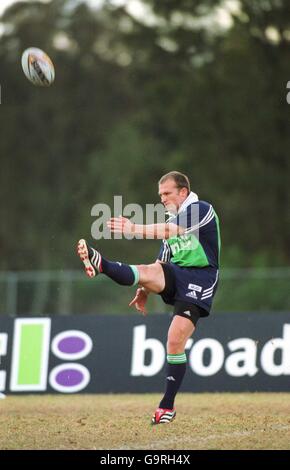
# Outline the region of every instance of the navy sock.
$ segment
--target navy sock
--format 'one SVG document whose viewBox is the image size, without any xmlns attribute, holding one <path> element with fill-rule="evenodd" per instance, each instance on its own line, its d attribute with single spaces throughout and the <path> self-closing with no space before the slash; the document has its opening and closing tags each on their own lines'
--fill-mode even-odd
<svg viewBox="0 0 290 470">
<path fill-rule="evenodd" d="M 167 365 L 166 390 L 164 396 L 161 401 L 159 405 L 160 408 L 173 409 L 175 397 L 181 385 L 186 369 L 186 357 L 185 353 L 181 354 L 168 354 L 167 357 L 168 364 Z"/>
<path fill-rule="evenodd" d="M 139 280 L 139 273 L 137 268 L 133 265 L 129 265 L 117 262 L 113 262 L 106 260 L 102 255 L 101 260 L 101 272 L 109 277 L 116 282 L 121 285 L 125 285 L 129 286 L 138 284 Z"/>
</svg>

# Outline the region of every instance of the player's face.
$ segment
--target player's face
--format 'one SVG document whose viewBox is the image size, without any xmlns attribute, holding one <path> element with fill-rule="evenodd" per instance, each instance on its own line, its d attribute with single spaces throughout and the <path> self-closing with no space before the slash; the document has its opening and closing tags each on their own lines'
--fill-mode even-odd
<svg viewBox="0 0 290 470">
<path fill-rule="evenodd" d="M 181 189 L 177 188 L 175 181 L 172 179 L 168 179 L 163 183 L 159 185 L 159 194 L 162 203 L 167 211 L 174 213 L 176 213 L 183 202 L 187 197 L 187 190 L 184 188 Z"/>
</svg>

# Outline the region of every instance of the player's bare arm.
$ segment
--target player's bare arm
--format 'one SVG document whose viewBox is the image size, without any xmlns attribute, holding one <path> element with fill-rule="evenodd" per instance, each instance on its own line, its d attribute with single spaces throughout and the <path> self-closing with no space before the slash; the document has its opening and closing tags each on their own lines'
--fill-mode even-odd
<svg viewBox="0 0 290 470">
<path fill-rule="evenodd" d="M 112 218 L 108 220 L 107 225 L 111 232 L 116 233 L 120 233 L 140 236 L 146 239 L 167 239 L 174 236 L 181 235 L 185 232 L 185 229 L 173 223 L 165 223 L 153 224 L 145 225 L 132 223 L 130 220 L 121 216 L 117 218 Z"/>
</svg>

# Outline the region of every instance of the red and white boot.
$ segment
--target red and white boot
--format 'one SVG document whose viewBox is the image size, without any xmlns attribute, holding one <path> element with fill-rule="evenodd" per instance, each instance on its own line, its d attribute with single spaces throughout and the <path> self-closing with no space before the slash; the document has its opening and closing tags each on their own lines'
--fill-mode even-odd
<svg viewBox="0 0 290 470">
<path fill-rule="evenodd" d="M 88 277 L 92 278 L 101 272 L 101 256 L 99 252 L 93 248 L 89 247 L 84 239 L 80 239 L 77 245 L 77 253 L 84 264 L 85 270 Z"/>
<path fill-rule="evenodd" d="M 176 413 L 175 408 L 171 409 L 169 409 L 157 408 L 152 418 L 151 423 L 152 425 L 159 424 L 165 424 L 170 422 L 173 421 L 176 415 Z"/>
</svg>

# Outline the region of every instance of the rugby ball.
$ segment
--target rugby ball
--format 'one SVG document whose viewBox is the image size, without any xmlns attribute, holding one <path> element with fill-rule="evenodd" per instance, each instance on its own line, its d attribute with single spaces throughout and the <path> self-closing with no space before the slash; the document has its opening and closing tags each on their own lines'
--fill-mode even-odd
<svg viewBox="0 0 290 470">
<path fill-rule="evenodd" d="M 53 63 L 49 56 L 45 52 L 38 48 L 31 47 L 27 49 L 23 52 L 21 61 L 23 70 L 25 75 L 34 85 L 39 86 L 47 87 L 51 85 L 54 81 L 55 77 L 55 71 Z"/>
</svg>

